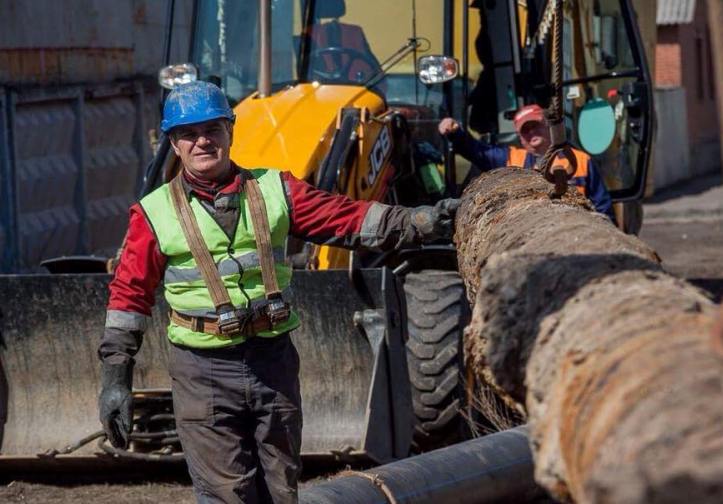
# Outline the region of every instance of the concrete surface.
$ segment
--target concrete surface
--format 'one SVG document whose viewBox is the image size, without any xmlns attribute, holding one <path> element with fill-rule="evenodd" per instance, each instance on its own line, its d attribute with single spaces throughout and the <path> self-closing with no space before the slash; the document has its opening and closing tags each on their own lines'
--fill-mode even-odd
<svg viewBox="0 0 723 504">
<path fill-rule="evenodd" d="M 710 292 L 719 304 L 723 295 L 723 181 L 719 173 L 691 181 L 659 193 L 644 203 L 644 219 L 640 237 L 654 248 L 662 259 L 664 268 L 673 274 L 685 278 Z"/>
<path fill-rule="evenodd" d="M 723 179 L 719 169 L 718 173 L 711 174 L 694 179 L 657 192 L 654 196 L 644 201 L 644 225 L 656 224 L 673 221 L 696 220 L 718 220 L 723 219 Z"/>
</svg>

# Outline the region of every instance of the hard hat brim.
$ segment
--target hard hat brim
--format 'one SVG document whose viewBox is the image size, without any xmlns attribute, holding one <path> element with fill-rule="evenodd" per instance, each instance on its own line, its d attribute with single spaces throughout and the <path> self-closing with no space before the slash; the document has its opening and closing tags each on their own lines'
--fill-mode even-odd
<svg viewBox="0 0 723 504">
<path fill-rule="evenodd" d="M 218 111 L 218 113 L 194 114 L 188 114 L 176 116 L 172 122 L 165 119 L 161 121 L 161 130 L 167 134 L 173 129 L 177 127 L 182 126 L 201 123 L 218 119 L 225 119 L 233 123 L 235 122 L 235 114 L 228 114 L 223 111 Z"/>
</svg>

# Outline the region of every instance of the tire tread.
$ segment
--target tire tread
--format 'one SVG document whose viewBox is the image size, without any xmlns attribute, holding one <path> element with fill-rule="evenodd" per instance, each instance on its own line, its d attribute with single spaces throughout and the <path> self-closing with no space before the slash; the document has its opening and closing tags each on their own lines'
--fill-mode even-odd
<svg viewBox="0 0 723 504">
<path fill-rule="evenodd" d="M 463 382 L 462 332 L 469 318 L 469 310 L 462 281 L 456 271 L 423 270 L 406 275 L 404 287 L 407 305 L 408 331 L 407 354 L 413 406 L 416 419 L 413 438 L 413 451 L 418 452 L 428 451 L 464 439 L 466 430 L 460 412 L 464 396 Z"/>
</svg>

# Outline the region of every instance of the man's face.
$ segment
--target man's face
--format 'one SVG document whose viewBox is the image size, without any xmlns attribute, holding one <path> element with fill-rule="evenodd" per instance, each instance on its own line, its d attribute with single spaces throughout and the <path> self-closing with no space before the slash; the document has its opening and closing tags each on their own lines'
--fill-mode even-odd
<svg viewBox="0 0 723 504">
<path fill-rule="evenodd" d="M 523 148 L 534 155 L 543 155 L 549 146 L 550 144 L 549 130 L 544 122 L 538 121 L 526 121 L 519 130 L 519 135 Z"/>
<path fill-rule="evenodd" d="M 184 167 L 190 171 L 192 175 L 205 180 L 214 180 L 223 176 L 229 168 L 229 151 L 232 140 L 231 123 L 224 119 L 217 119 L 200 123 L 175 127 L 171 133 L 171 143 L 175 153 L 181 160 Z"/>
</svg>

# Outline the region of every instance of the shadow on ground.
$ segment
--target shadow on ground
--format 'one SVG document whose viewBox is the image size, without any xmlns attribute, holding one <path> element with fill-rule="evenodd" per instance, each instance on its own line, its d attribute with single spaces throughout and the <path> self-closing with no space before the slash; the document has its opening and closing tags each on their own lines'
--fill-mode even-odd
<svg viewBox="0 0 723 504">
<path fill-rule="evenodd" d="M 672 187 L 662 189 L 649 198 L 647 198 L 642 202 L 645 204 L 653 204 L 660 203 L 686 196 L 694 196 L 705 192 L 718 186 L 723 185 L 723 175 L 719 172 L 702 176 L 689 181 L 682 182 Z"/>
</svg>

